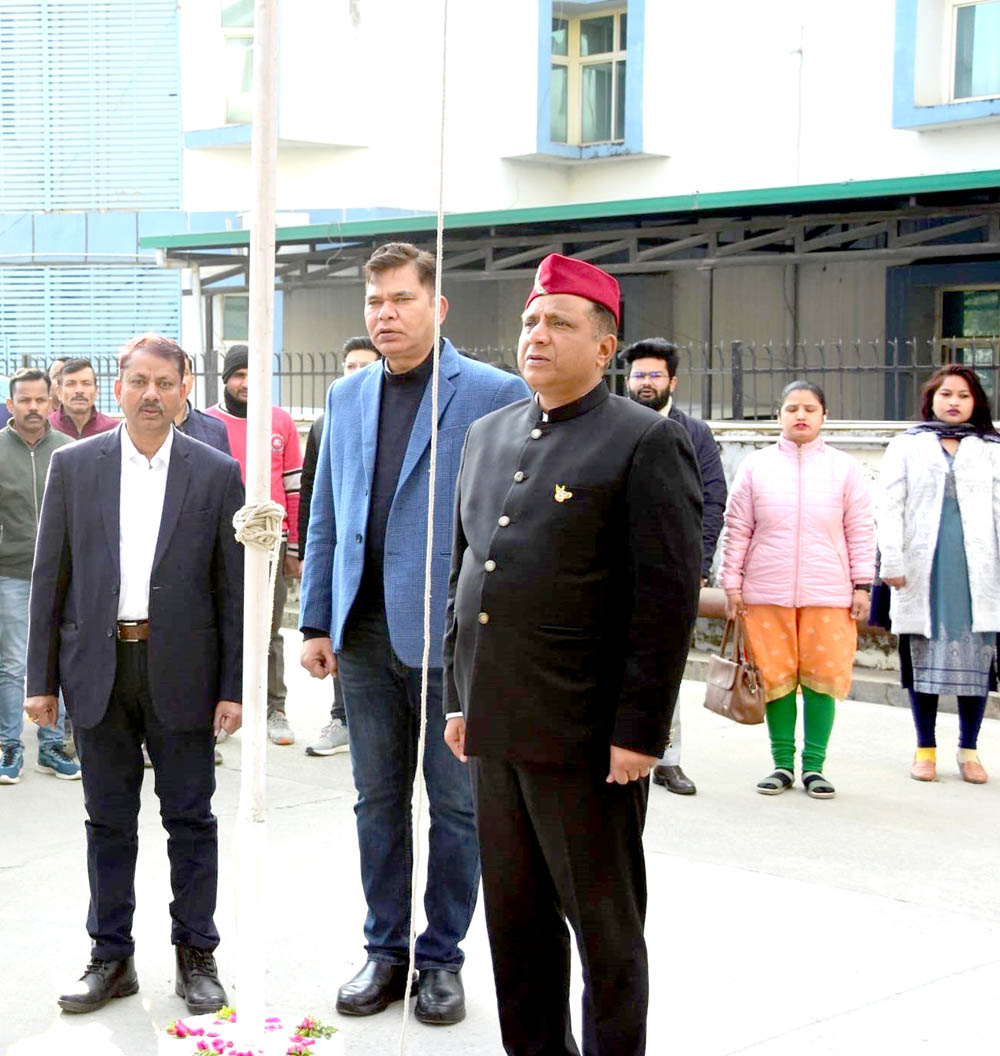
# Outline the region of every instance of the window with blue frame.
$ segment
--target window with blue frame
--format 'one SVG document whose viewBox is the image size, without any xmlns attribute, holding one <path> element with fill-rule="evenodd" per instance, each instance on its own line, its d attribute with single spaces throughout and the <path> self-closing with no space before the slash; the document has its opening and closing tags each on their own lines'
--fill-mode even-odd
<svg viewBox="0 0 1000 1056">
<path fill-rule="evenodd" d="M 572 16 L 555 4 L 551 30 L 550 109 L 550 138 L 553 143 L 572 145 L 586 145 L 624 142 L 625 136 L 627 49 L 627 7 L 620 7 Z"/>
<path fill-rule="evenodd" d="M 916 130 L 939 128 L 1000 116 L 1000 0 L 896 0 L 895 60 L 893 94 L 893 127 Z"/>
<path fill-rule="evenodd" d="M 955 5 L 953 35 L 954 47 L 953 100 L 985 98 L 1000 95 L 1000 0 L 983 0 L 979 2 Z"/>
<path fill-rule="evenodd" d="M 221 23 L 225 45 L 226 124 L 245 124 L 251 121 L 252 101 L 253 19 L 253 0 L 222 0 L 221 11 Z"/>
</svg>

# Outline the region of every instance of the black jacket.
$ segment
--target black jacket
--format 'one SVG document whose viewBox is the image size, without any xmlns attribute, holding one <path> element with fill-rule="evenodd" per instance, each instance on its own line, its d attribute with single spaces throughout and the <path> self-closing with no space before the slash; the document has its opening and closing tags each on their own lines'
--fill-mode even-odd
<svg viewBox="0 0 1000 1056">
<path fill-rule="evenodd" d="M 298 527 L 299 553 L 304 561 L 305 556 L 313 488 L 316 472 L 319 451 L 325 420 L 325 412 L 321 412 L 315 420 L 308 434 L 300 479 L 301 483 Z"/>
<path fill-rule="evenodd" d="M 188 415 L 184 422 L 177 427 L 181 432 L 214 448 L 231 457 L 228 439 L 228 432 L 225 423 L 210 415 L 189 405 Z"/>
<path fill-rule="evenodd" d="M 232 517 L 245 501 L 239 466 L 232 458 L 175 431 L 168 469 L 164 502 L 150 581 L 149 611 L 148 680 L 152 704 L 166 728 L 182 730 L 210 727 L 219 699 L 242 700 L 243 551 L 234 538 Z M 107 710 L 116 671 L 116 628 L 120 579 L 119 517 L 121 462 L 120 432 L 116 429 L 59 449 L 52 458 L 43 502 L 32 575 L 27 664 L 27 696 L 55 694 L 62 688 L 73 722 L 82 728 L 95 727 Z"/>
<path fill-rule="evenodd" d="M 611 744 L 654 755 L 661 754 L 684 668 L 699 593 L 702 496 L 694 450 L 683 428 L 632 401 L 610 395 L 603 381 L 581 400 L 552 412 L 547 423 L 534 400 L 521 401 L 476 421 L 469 430 L 456 489 L 455 527 L 445 635 L 445 712 L 461 709 L 466 717 L 466 750 L 471 754 L 528 762 L 606 761 Z"/>
<path fill-rule="evenodd" d="M 727 487 L 718 445 L 708 424 L 681 411 L 676 405 L 671 405 L 668 417 L 682 425 L 687 432 L 694 447 L 701 475 L 703 499 L 702 546 L 702 577 L 707 581 L 710 575 L 719 536 L 723 525 L 727 496 Z"/>
</svg>

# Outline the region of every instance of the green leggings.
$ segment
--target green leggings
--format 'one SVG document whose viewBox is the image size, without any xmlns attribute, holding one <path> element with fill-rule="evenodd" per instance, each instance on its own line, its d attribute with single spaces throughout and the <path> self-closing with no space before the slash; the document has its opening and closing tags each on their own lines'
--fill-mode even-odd
<svg viewBox="0 0 1000 1056">
<path fill-rule="evenodd" d="M 802 685 L 804 704 L 804 746 L 802 754 L 802 772 L 822 772 L 828 743 L 834 722 L 835 702 L 831 696 L 816 692 Z M 797 718 L 796 692 L 792 691 L 785 696 L 768 702 L 766 706 L 766 719 L 770 736 L 773 760 L 776 767 L 794 772 L 795 746 L 795 730 Z"/>
</svg>

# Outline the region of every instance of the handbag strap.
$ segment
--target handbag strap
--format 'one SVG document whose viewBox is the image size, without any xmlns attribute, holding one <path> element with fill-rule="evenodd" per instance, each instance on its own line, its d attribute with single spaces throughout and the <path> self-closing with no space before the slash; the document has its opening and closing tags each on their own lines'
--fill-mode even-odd
<svg viewBox="0 0 1000 1056">
<path fill-rule="evenodd" d="M 742 658 L 744 650 L 748 661 L 750 665 L 756 668 L 756 665 L 751 645 L 749 636 L 746 632 L 745 624 L 741 616 L 738 613 L 735 620 L 735 635 L 734 642 L 738 643 L 740 657 Z"/>
<path fill-rule="evenodd" d="M 719 656 L 726 659 L 726 647 L 732 633 L 732 662 L 739 662 L 741 658 L 740 643 L 742 635 L 741 622 L 738 615 L 735 620 L 731 619 L 727 620 L 725 626 L 722 640 L 719 652 Z"/>
</svg>

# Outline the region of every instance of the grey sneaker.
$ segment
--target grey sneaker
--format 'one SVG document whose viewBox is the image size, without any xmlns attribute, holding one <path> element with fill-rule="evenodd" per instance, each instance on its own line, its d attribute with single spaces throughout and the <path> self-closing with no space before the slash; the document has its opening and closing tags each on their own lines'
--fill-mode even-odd
<svg viewBox="0 0 1000 1056">
<path fill-rule="evenodd" d="M 323 728 L 317 741 L 307 746 L 305 750 L 306 754 L 312 756 L 327 756 L 349 751 L 349 738 L 347 726 L 339 719 L 332 719 L 328 725 Z"/>
<path fill-rule="evenodd" d="M 49 773 L 62 780 L 77 780 L 81 778 L 81 772 L 79 764 L 67 756 L 62 746 L 41 746 L 38 751 L 36 770 L 41 773 Z"/>
<path fill-rule="evenodd" d="M 285 713 L 281 711 L 273 711 L 267 718 L 267 735 L 271 742 L 277 745 L 290 745 L 294 743 L 294 734 L 289 724 Z"/>
<path fill-rule="evenodd" d="M 0 784 L 15 784 L 20 782 L 20 776 L 23 765 L 23 748 L 17 744 L 10 743 L 3 745 L 0 749 Z"/>
</svg>

